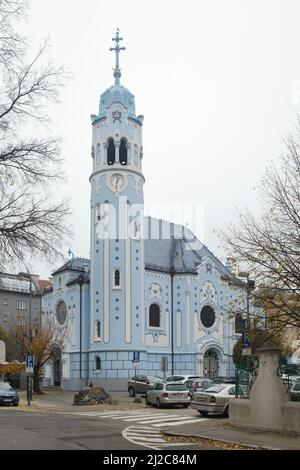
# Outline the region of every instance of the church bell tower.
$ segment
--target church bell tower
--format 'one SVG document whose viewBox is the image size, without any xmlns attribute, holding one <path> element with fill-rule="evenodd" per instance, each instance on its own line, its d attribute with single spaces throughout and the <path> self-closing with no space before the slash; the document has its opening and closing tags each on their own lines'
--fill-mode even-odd
<svg viewBox="0 0 300 470">
<path fill-rule="evenodd" d="M 143 350 L 144 334 L 144 310 L 143 306 L 144 288 L 143 207 L 143 191 L 144 179 L 142 171 L 142 159 L 143 155 L 142 136 L 143 116 L 136 116 L 134 95 L 121 84 L 121 71 L 119 63 L 120 52 L 126 49 L 120 46 L 122 40 L 117 29 L 114 40 L 114 46 L 109 49 L 115 53 L 114 84 L 101 95 L 98 115 L 92 115 L 92 152 L 93 170 L 90 178 L 91 188 L 91 262 L 90 293 L 91 324 L 90 341 L 93 349 L 112 351 L 119 350 Z"/>
</svg>

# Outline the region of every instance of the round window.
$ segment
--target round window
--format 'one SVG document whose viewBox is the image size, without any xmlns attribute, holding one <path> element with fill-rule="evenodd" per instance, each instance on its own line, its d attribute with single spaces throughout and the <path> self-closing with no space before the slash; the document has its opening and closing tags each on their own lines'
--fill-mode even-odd
<svg viewBox="0 0 300 470">
<path fill-rule="evenodd" d="M 205 306 L 201 311 L 201 321 L 203 325 L 207 328 L 209 328 L 214 324 L 215 320 L 215 313 L 212 307 L 209 306 Z"/>
<path fill-rule="evenodd" d="M 67 310 L 66 305 L 62 300 L 58 305 L 56 311 L 56 318 L 59 324 L 62 325 L 65 323 L 67 315 Z"/>
</svg>

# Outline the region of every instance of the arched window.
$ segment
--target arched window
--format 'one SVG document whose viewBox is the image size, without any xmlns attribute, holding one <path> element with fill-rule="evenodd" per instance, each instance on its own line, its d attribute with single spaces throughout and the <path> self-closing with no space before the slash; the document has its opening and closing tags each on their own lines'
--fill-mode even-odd
<svg viewBox="0 0 300 470">
<path fill-rule="evenodd" d="M 155 304 L 151 304 L 149 310 L 149 326 L 152 327 L 160 327 L 160 309 L 159 305 Z"/>
<path fill-rule="evenodd" d="M 235 315 L 235 333 L 239 334 L 242 333 L 242 321 L 243 323 L 242 315 L 239 313 Z"/>
<path fill-rule="evenodd" d="M 118 269 L 117 268 L 114 272 L 114 287 L 120 287 L 121 283 L 120 280 L 121 282 L 120 275 L 120 270 Z"/>
<path fill-rule="evenodd" d="M 113 138 L 109 138 L 108 140 L 107 151 L 107 161 L 108 165 L 113 165 L 115 162 L 115 146 Z"/>
<path fill-rule="evenodd" d="M 96 356 L 96 370 L 101 370 L 101 358 L 98 356 Z"/>
<path fill-rule="evenodd" d="M 119 158 L 121 165 L 127 165 L 128 155 L 127 146 L 127 142 L 125 138 L 122 138 L 121 141 L 119 153 Z"/>
<path fill-rule="evenodd" d="M 101 337 L 101 325 L 99 320 L 96 320 L 95 323 L 95 339 L 100 339 Z"/>
</svg>

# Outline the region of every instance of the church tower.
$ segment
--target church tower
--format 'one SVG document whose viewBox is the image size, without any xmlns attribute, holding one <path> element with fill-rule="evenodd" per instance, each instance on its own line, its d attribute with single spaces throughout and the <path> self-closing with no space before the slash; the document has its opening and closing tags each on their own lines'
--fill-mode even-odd
<svg viewBox="0 0 300 470">
<path fill-rule="evenodd" d="M 121 83 L 121 70 L 119 64 L 120 52 L 126 49 L 120 46 L 122 39 L 117 31 L 111 51 L 115 52 L 114 84 L 101 95 L 98 115 L 92 115 L 92 150 L 93 170 L 90 178 L 91 188 L 91 245 L 90 310 L 91 318 L 90 344 L 92 351 L 143 351 L 144 333 L 143 303 L 144 287 L 143 212 L 143 191 L 144 179 L 141 166 L 143 153 L 142 136 L 143 116 L 136 116 L 134 96 Z"/>
</svg>

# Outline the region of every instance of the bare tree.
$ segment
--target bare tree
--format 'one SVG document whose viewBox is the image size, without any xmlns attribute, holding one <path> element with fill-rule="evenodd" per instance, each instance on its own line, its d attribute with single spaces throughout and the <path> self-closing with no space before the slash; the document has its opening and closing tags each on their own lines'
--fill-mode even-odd
<svg viewBox="0 0 300 470">
<path fill-rule="evenodd" d="M 14 342 L 15 346 L 15 352 L 16 358 L 23 362 L 25 361 L 26 357 L 32 355 L 35 359 L 33 381 L 34 391 L 41 394 L 39 378 L 45 364 L 58 358 L 61 358 L 61 354 L 63 353 L 67 340 L 67 327 L 60 327 L 56 326 L 55 322 L 48 322 L 42 325 L 34 325 L 35 334 L 32 336 L 32 329 L 26 325 L 18 324 L 17 321 L 10 324 L 9 335 L 10 341 Z"/>
<path fill-rule="evenodd" d="M 287 136 L 283 142 L 284 146 L 279 165 L 272 163 L 267 169 L 261 181 L 260 188 L 260 193 L 262 208 L 262 215 L 258 217 L 246 209 L 238 211 L 239 225 L 228 225 L 227 230 L 221 233 L 221 237 L 230 256 L 250 272 L 258 287 L 252 295 L 257 304 L 265 307 L 268 314 L 268 322 L 270 329 L 279 332 L 288 327 L 295 337 L 290 339 L 299 339 L 300 327 L 300 124 L 298 120 L 295 132 Z"/>
<path fill-rule="evenodd" d="M 52 202 L 49 187 L 62 176 L 59 139 L 49 136 L 47 110 L 48 104 L 58 102 L 59 91 L 67 76 L 63 68 L 54 66 L 51 62 L 44 64 L 49 41 L 45 41 L 31 60 L 26 59 L 29 53 L 27 39 L 16 33 L 16 24 L 26 13 L 26 0 L 0 0 L 0 92 L 1 96 L 0 103 L 0 250 L 1 254 L 0 268 L 18 261 L 24 262 L 27 258 L 33 255 L 50 259 L 60 255 L 64 241 L 69 232 L 66 221 L 70 213 L 67 199 L 57 202 Z M 34 134 L 32 138 L 29 131 L 34 127 Z"/>
</svg>

